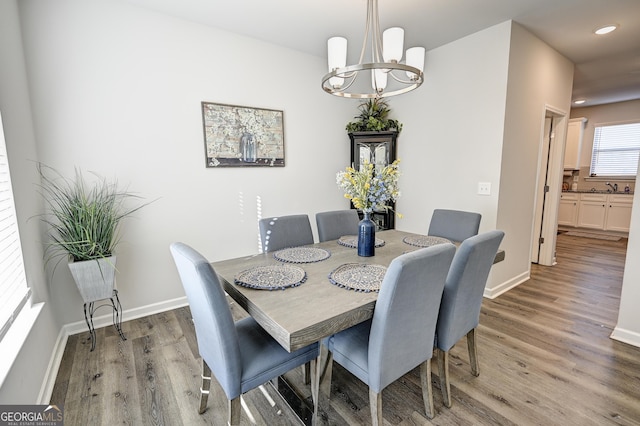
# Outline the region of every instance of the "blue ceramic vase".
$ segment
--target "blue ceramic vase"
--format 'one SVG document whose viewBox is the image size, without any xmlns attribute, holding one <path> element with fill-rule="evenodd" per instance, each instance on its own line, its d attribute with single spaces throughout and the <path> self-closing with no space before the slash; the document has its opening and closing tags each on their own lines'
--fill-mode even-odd
<svg viewBox="0 0 640 426">
<path fill-rule="evenodd" d="M 364 212 L 364 218 L 359 222 L 358 241 L 357 250 L 359 256 L 368 257 L 374 256 L 375 252 L 375 231 L 376 227 L 374 223 L 370 218 L 370 212 Z"/>
</svg>

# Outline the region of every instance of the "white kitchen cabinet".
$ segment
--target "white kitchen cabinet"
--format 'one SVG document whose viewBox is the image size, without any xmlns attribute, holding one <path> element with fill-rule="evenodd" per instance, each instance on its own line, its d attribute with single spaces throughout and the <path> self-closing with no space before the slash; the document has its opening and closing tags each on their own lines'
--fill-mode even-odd
<svg viewBox="0 0 640 426">
<path fill-rule="evenodd" d="M 633 200 L 633 195 L 593 193 L 581 193 L 578 208 L 578 215 L 577 226 L 583 228 L 588 228 L 609 231 L 628 232 L 630 227 L 631 211 Z M 560 217 L 558 223 L 560 224 Z"/>
<path fill-rule="evenodd" d="M 585 118 L 575 118 L 569 120 L 566 140 L 564 162 L 564 169 L 569 169 L 574 170 L 580 168 L 580 160 L 584 130 L 587 119 Z"/>
<path fill-rule="evenodd" d="M 579 193 L 562 193 L 561 198 L 559 203 L 558 218 L 558 225 L 577 227 L 578 212 Z"/>
<path fill-rule="evenodd" d="M 605 230 L 625 232 L 629 232 L 633 197 L 628 195 L 609 194 L 607 202 L 607 211 L 605 223 Z"/>
<path fill-rule="evenodd" d="M 578 227 L 604 230 L 607 200 L 607 194 L 589 193 L 582 193 L 580 199 L 578 217 Z"/>
</svg>

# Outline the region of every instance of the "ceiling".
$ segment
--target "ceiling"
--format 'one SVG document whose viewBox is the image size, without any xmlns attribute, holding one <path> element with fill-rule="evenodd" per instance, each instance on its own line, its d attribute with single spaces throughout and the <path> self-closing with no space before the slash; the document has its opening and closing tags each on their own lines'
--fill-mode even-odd
<svg viewBox="0 0 640 426">
<path fill-rule="evenodd" d="M 405 47 L 423 46 L 430 50 L 493 25 L 512 19 L 525 27 L 570 60 L 576 64 L 572 99 L 586 99 L 585 106 L 636 99 L 640 99 L 640 0 L 379 0 L 380 28 L 399 26 L 405 28 Z M 355 62 L 362 44 L 366 11 L 366 0 L 325 0 L 312 2 L 307 0 L 125 0 L 130 3 L 189 20 L 235 32 L 322 57 L 326 57 L 326 39 L 336 35 L 346 36 L 349 41 L 349 62 Z M 609 35 L 596 36 L 593 32 L 597 27 L 616 23 L 620 28 Z"/>
</svg>

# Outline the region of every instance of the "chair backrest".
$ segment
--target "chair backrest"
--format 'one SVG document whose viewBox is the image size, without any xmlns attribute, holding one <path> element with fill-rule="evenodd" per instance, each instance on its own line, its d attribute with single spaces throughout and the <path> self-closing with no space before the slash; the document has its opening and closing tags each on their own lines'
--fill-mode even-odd
<svg viewBox="0 0 640 426">
<path fill-rule="evenodd" d="M 318 231 L 319 241 L 321 242 L 338 239 L 342 236 L 349 235 L 358 235 L 359 216 L 355 209 L 348 209 L 346 210 L 330 211 L 317 213 L 315 217 Z"/>
<path fill-rule="evenodd" d="M 299 215 L 293 215 L 265 218 L 259 220 L 259 226 L 263 253 L 271 252 L 285 248 L 300 246 L 314 243 L 312 231 L 308 215 L 303 214 Z"/>
<path fill-rule="evenodd" d="M 242 369 L 239 342 L 231 311 L 217 276 L 209 262 L 197 251 L 185 244 L 177 242 L 169 245 L 188 300 L 195 327 L 196 334 L 200 355 L 210 367 L 213 373 L 228 397 L 239 393 Z"/>
<path fill-rule="evenodd" d="M 447 277 L 438 320 L 436 346 L 443 351 L 447 351 L 467 333 L 478 326 L 483 295 L 489 273 L 501 242 L 504 236 L 504 232 L 500 230 L 492 230 L 470 238 L 462 242 L 456 253 Z"/>
<path fill-rule="evenodd" d="M 432 356 L 436 323 L 442 294 L 447 274 L 455 252 L 455 246 L 451 244 L 441 244 L 401 255 L 392 261 L 383 280 L 375 307 L 369 339 L 368 363 L 369 367 L 369 385 L 372 390 L 379 392 L 391 383 Z"/>
<path fill-rule="evenodd" d="M 461 242 L 470 237 L 478 234 L 479 227 L 482 215 L 478 213 L 455 210 L 439 209 L 435 209 L 432 215 L 428 231 L 428 235 L 442 237 L 457 242 Z"/>
</svg>

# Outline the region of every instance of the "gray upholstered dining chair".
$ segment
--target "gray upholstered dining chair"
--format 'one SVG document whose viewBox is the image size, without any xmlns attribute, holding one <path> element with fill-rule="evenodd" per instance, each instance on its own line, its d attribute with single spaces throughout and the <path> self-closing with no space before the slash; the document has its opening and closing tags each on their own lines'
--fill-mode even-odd
<svg viewBox="0 0 640 426">
<path fill-rule="evenodd" d="M 455 242 L 461 242 L 470 237 L 478 234 L 479 227 L 481 219 L 481 214 L 473 212 L 469 212 L 457 210 L 439 209 L 435 209 L 432 215 L 428 231 L 428 236 L 436 236 L 445 238 Z"/>
<path fill-rule="evenodd" d="M 431 381 L 431 359 L 433 352 L 433 342 L 438 311 L 446 277 L 455 251 L 455 245 L 447 243 L 417 250 L 402 255 L 394 259 L 389 266 L 382 283 L 372 319 L 333 335 L 323 341 L 329 351 L 328 365 L 324 380 L 330 383 L 332 360 L 337 362 L 369 386 L 370 407 L 373 425 L 382 425 L 382 404 L 381 393 L 383 389 L 419 365 L 426 415 L 431 419 L 435 415 Z"/>
<path fill-rule="evenodd" d="M 444 403 L 447 407 L 451 407 L 451 402 L 448 357 L 449 351 L 460 339 L 466 335 L 472 375 L 479 376 L 475 331 L 478 325 L 483 295 L 487 279 L 495 257 L 505 233 L 500 230 L 492 230 L 464 240 L 457 250 L 447 277 L 437 322 L 435 347 L 438 364 L 439 376 Z"/>
<path fill-rule="evenodd" d="M 345 209 L 347 210 L 342 210 L 322 212 L 317 213 L 315 217 L 318 231 L 319 241 L 321 242 L 338 239 L 342 236 L 349 235 L 358 235 L 359 217 L 357 211 L 354 209 Z"/>
<path fill-rule="evenodd" d="M 304 214 L 292 215 L 264 218 L 259 220 L 259 226 L 263 253 L 271 252 L 286 248 L 300 246 L 314 243 L 312 231 L 308 215 Z"/>
<path fill-rule="evenodd" d="M 171 243 L 170 248 L 188 300 L 194 323 L 199 352 L 202 358 L 202 383 L 199 413 L 202 414 L 206 409 L 212 372 L 228 398 L 228 425 L 239 425 L 241 406 L 240 395 L 265 383 L 294 368 L 309 362 L 314 366 L 318 353 L 318 343 L 314 344 L 290 353 L 281 346 L 250 316 L 234 323 L 231 311 L 217 276 L 211 264 L 194 249 L 182 243 Z M 316 368 L 311 368 L 313 376 Z"/>
</svg>

